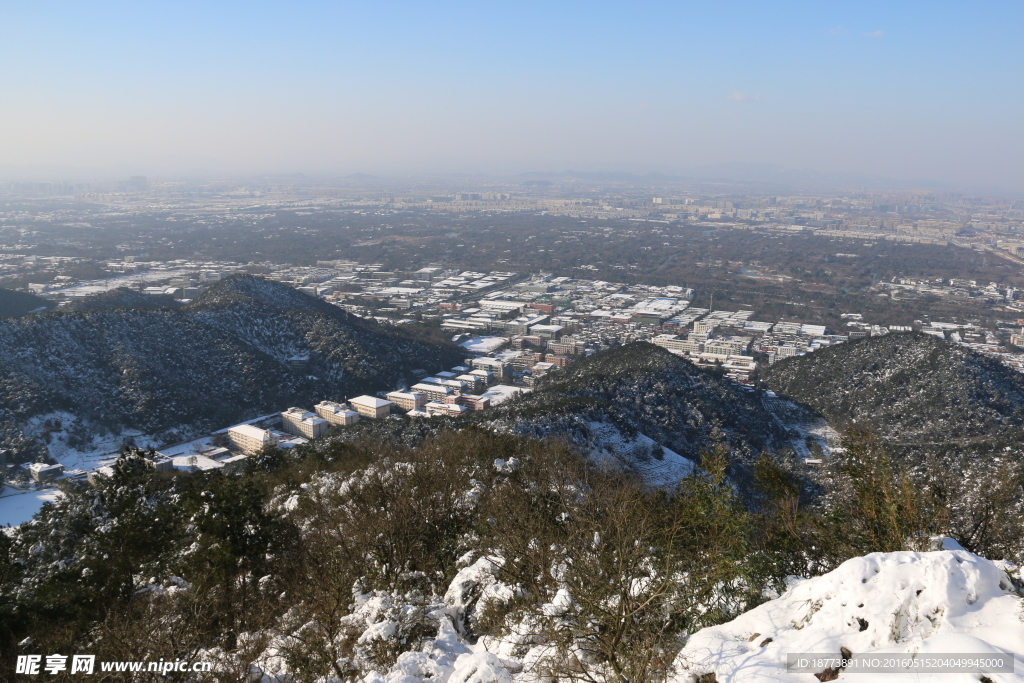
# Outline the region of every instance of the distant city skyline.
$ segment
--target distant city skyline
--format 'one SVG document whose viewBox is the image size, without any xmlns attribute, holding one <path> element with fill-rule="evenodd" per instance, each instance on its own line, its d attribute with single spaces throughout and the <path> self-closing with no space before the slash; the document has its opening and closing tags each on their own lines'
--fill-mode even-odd
<svg viewBox="0 0 1024 683">
<path fill-rule="evenodd" d="M 776 167 L 827 175 L 1024 192 L 1024 47 L 1016 34 L 1024 16 L 1024 4 L 1010 2 L 702 3 L 335 3 L 101 4 L 0 2 L 0 178 L 116 172 L 131 175 L 303 173 L 310 174 L 508 174 L 572 170 L 678 174 L 771 175 Z"/>
</svg>

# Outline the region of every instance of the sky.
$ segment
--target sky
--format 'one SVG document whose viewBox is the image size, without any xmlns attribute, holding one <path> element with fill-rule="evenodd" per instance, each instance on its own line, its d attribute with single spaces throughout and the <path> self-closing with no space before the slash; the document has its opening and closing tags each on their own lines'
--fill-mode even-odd
<svg viewBox="0 0 1024 683">
<path fill-rule="evenodd" d="M 64 2 L 0 0 L 0 169 L 127 167 L 153 177 L 184 172 L 345 174 L 514 173 L 563 170 L 679 173 L 729 165 L 770 164 L 793 169 L 1024 191 L 1024 2 L 861 1 L 683 2 L 386 2 Z"/>
</svg>

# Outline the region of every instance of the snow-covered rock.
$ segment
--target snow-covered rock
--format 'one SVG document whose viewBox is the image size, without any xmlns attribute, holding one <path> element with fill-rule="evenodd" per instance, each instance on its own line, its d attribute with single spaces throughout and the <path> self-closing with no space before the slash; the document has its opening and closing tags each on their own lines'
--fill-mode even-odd
<svg viewBox="0 0 1024 683">
<path fill-rule="evenodd" d="M 718 683 L 777 681 L 817 681 L 813 673 L 787 673 L 787 653 L 840 654 L 842 647 L 854 655 L 869 653 L 934 654 L 1024 652 L 1024 612 L 1021 599 L 1006 571 L 1008 564 L 997 564 L 960 549 L 921 553 L 915 552 L 876 553 L 849 560 L 828 574 L 810 579 L 793 579 L 783 595 L 744 614 L 730 622 L 693 633 L 675 661 L 674 683 L 695 681 L 701 675 L 713 672 Z M 933 675 L 909 672 L 884 674 L 886 683 L 935 680 L 951 683 L 978 683 L 980 675 L 963 673 Z M 839 681 L 875 680 L 880 674 L 841 672 Z M 987 673 L 993 683 L 1024 680 L 1024 676 L 1007 673 Z M 1015 655 L 1017 669 L 1024 672 L 1024 657 Z"/>
</svg>

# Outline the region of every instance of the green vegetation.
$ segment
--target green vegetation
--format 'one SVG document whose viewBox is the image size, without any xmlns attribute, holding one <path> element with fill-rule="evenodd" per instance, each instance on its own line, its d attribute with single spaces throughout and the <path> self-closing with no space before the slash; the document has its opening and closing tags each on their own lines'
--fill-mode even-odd
<svg viewBox="0 0 1024 683">
<path fill-rule="evenodd" d="M 553 677 L 586 681 L 595 665 L 617 681 L 659 681 L 680 645 L 677 634 L 730 619 L 783 587 L 786 575 L 826 572 L 851 557 L 870 552 L 927 547 L 932 535 L 949 534 L 972 550 L 1019 560 L 1021 541 L 1021 472 L 978 472 L 974 485 L 995 493 L 971 499 L 935 477 L 896 466 L 871 433 L 851 432 L 844 453 L 826 473 L 824 496 L 811 498 L 803 482 L 773 455 L 760 456 L 746 501 L 728 475 L 732 463 L 723 445 L 702 453 L 702 467 L 669 488 L 652 488 L 627 472 L 593 465 L 562 440 L 536 441 L 469 428 L 432 435 L 413 448 L 379 438 L 348 444 L 326 438 L 290 452 L 265 451 L 239 476 L 154 474 L 134 452 L 118 461 L 113 479 L 46 506 L 35 521 L 0 539 L 0 651 L 13 657 L 22 638 L 31 637 L 33 652 L 89 652 L 104 660 L 194 659 L 200 651 L 220 661 L 219 679 L 243 677 L 271 644 L 299 681 L 331 675 L 354 682 L 370 671 L 386 672 L 400 657 L 438 635 L 440 595 L 463 638 L 516 637 L 523 643 L 546 642 L 554 653 L 542 664 Z M 487 577 L 452 583 L 462 568 L 487 557 Z M 363 637 L 380 620 L 394 625 L 388 637 Z"/>
</svg>

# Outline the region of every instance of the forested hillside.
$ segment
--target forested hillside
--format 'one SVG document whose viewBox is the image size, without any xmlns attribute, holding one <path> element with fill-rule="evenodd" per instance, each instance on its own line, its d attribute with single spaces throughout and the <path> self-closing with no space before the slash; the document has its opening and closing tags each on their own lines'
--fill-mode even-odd
<svg viewBox="0 0 1024 683">
<path fill-rule="evenodd" d="M 54 302 L 37 296 L 33 294 L 0 288 L 0 318 L 19 316 L 33 311 L 50 309 L 55 306 Z"/>
<path fill-rule="evenodd" d="M 971 636 L 961 647 L 987 642 L 1007 647 L 1023 639 L 1018 570 L 962 552 L 911 553 L 950 544 L 930 537 L 948 534 L 970 550 L 1019 561 L 1022 535 L 1019 467 L 1011 496 L 971 502 L 927 485 L 910 486 L 871 439 L 852 436 L 828 489 L 828 506 L 808 506 L 798 494 L 798 482 L 767 454 L 754 467 L 755 498 L 744 501 L 730 477 L 724 444 L 702 453 L 702 466 L 666 488 L 653 488 L 628 471 L 595 463 L 559 441 L 538 442 L 470 427 L 429 436 L 412 448 L 375 438 L 348 444 L 324 438 L 285 452 L 269 449 L 251 458 L 240 475 L 159 473 L 149 468 L 141 454 L 128 454 L 96 488 L 75 487 L 32 522 L 0 534 L 0 677 L 12 670 L 16 654 L 88 652 L 100 661 L 211 661 L 214 672 L 187 680 L 336 681 L 347 683 L 536 683 L 539 679 L 601 683 L 741 683 L 748 667 L 782 671 L 787 652 L 917 648 L 934 634 Z M 872 550 L 887 553 L 845 563 Z"/>
<path fill-rule="evenodd" d="M 639 432 L 681 455 L 694 459 L 700 450 L 719 442 L 728 443 L 739 456 L 754 457 L 767 447 L 779 448 L 788 437 L 763 406 L 757 393 L 746 390 L 718 374 L 703 370 L 661 348 L 643 341 L 602 352 L 576 362 L 545 380 L 532 392 L 499 407 L 485 416 L 489 424 L 512 433 L 537 437 L 559 434 L 580 445 L 597 441 L 592 435 L 595 425 L 612 425 L 627 438 Z"/>
<path fill-rule="evenodd" d="M 289 287 L 250 276 L 240 276 L 220 282 L 192 304 L 179 310 L 167 302 L 142 298 L 130 292 L 115 292 L 43 315 L 0 321 L 0 447 L 13 446 L 17 458 L 36 455 L 39 445 L 21 438 L 22 427 L 29 418 L 59 410 L 78 417 L 79 438 L 88 438 L 89 430 L 134 428 L 149 434 L 214 428 L 284 408 L 390 388 L 411 379 L 412 369 L 435 371 L 457 364 L 463 356 L 455 345 L 396 328 L 377 326 Z"/>
<path fill-rule="evenodd" d="M 779 394 L 794 399 L 819 412 L 839 429 L 855 424 L 869 426 L 880 434 L 903 442 L 926 443 L 959 440 L 1014 444 L 1024 423 L 1024 375 L 971 350 L 924 334 L 892 334 L 850 342 L 803 356 L 784 359 L 769 367 L 764 376 L 767 386 Z"/>
</svg>

